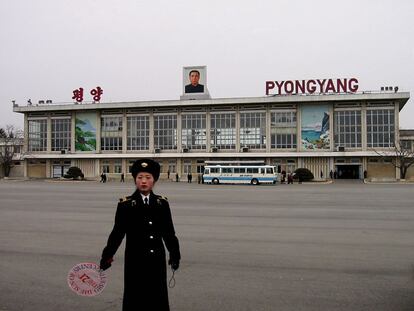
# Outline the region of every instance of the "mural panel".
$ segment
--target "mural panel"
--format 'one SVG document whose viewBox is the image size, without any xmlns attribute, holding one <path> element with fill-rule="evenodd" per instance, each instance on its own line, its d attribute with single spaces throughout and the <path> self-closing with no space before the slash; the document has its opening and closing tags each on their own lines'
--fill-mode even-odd
<svg viewBox="0 0 414 311">
<path fill-rule="evenodd" d="M 322 150 L 330 149 L 329 126 L 330 117 L 329 112 L 329 105 L 303 105 L 301 108 L 301 134 L 302 148 L 305 150 Z"/>
<path fill-rule="evenodd" d="M 75 133 L 75 151 L 96 151 L 96 124 L 97 122 L 95 113 L 77 113 L 76 117 L 75 127 L 76 125 Z"/>
</svg>

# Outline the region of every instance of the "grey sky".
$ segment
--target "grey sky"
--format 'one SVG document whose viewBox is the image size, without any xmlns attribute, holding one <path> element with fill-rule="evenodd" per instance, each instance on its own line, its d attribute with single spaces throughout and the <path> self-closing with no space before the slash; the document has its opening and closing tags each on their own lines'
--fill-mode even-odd
<svg viewBox="0 0 414 311">
<path fill-rule="evenodd" d="M 414 0 L 384 1 L 324 1 L 320 0 L 276 1 L 229 1 L 223 0 L 195 1 L 79 0 L 62 1 L 56 0 L 0 0 L 0 126 L 7 124 L 23 125 L 23 116 L 12 112 L 11 99 L 22 106 L 30 98 L 34 104 L 41 99 L 51 99 L 55 102 L 71 102 L 72 91 L 80 87 L 85 88 L 85 100 L 90 100 L 89 90 L 99 85 L 104 91 L 102 102 L 115 101 L 178 99 L 182 91 L 182 66 L 206 65 L 209 92 L 213 98 L 253 96 L 265 96 L 265 80 L 275 80 L 323 78 L 359 78 L 360 90 L 379 90 L 380 86 L 399 86 L 400 91 L 409 91 L 414 97 Z M 400 115 L 401 128 L 414 128 L 414 104 L 411 98 Z"/>
</svg>

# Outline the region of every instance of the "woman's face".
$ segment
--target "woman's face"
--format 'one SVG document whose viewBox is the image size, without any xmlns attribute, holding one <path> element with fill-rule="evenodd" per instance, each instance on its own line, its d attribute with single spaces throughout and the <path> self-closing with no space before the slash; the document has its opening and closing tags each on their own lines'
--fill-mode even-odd
<svg viewBox="0 0 414 311">
<path fill-rule="evenodd" d="M 148 195 L 151 191 L 153 188 L 155 182 L 153 177 L 152 174 L 151 174 L 147 172 L 140 172 L 136 177 L 135 181 L 137 189 L 142 193 L 145 195 Z"/>
</svg>

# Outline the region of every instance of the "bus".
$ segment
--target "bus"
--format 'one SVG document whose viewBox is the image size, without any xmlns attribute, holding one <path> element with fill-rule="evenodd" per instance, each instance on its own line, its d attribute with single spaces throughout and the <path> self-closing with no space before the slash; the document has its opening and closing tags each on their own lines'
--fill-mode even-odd
<svg viewBox="0 0 414 311">
<path fill-rule="evenodd" d="M 268 183 L 271 184 L 275 184 L 277 180 L 277 174 L 274 166 L 264 165 L 239 165 L 235 166 L 229 165 L 207 165 L 204 170 L 203 179 L 204 183 L 215 184 L 250 184 L 255 185 Z"/>
</svg>

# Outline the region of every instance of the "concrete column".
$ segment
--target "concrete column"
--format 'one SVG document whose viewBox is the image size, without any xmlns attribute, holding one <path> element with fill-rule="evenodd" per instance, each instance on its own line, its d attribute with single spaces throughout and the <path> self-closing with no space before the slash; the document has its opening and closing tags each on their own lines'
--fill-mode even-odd
<svg viewBox="0 0 414 311">
<path fill-rule="evenodd" d="M 206 152 L 210 153 L 211 151 L 211 117 L 210 112 L 208 109 L 206 112 Z"/>
<path fill-rule="evenodd" d="M 395 145 L 398 149 L 400 147 L 400 143 L 399 126 L 399 105 L 397 101 L 395 104 L 394 102 L 394 121 L 395 127 L 394 125 L 395 138 L 394 136 L 395 141 Z"/>
<path fill-rule="evenodd" d="M 400 169 L 396 167 L 395 170 L 395 175 L 397 180 L 400 180 L 401 178 L 401 176 Z"/>
<path fill-rule="evenodd" d="M 122 122 L 123 126 L 122 127 L 122 153 L 125 154 L 127 153 L 127 125 L 128 127 L 127 120 L 126 111 L 123 112 Z"/>
<path fill-rule="evenodd" d="M 71 153 L 75 153 L 76 151 L 75 145 L 76 137 L 76 113 L 74 112 L 72 112 L 71 123 L 71 147 L 70 151 Z"/>
<path fill-rule="evenodd" d="M 126 178 L 129 172 L 128 169 L 128 160 L 124 158 L 122 160 L 122 171 L 124 174 L 125 178 Z"/>
<path fill-rule="evenodd" d="M 236 130 L 235 128 L 236 136 L 236 144 L 235 146 L 236 152 L 240 152 L 241 148 L 240 139 L 241 134 L 240 131 L 240 111 L 238 106 L 236 112 L 235 116 L 235 120 Z"/>
<path fill-rule="evenodd" d="M 361 136 L 362 150 L 365 151 L 367 150 L 367 110 L 366 103 L 362 103 L 361 106 Z"/>
<path fill-rule="evenodd" d="M 266 153 L 270 153 L 271 151 L 271 117 L 270 106 L 267 106 L 265 115 L 266 129 Z M 268 163 L 269 165 L 270 163 L 270 157 Z"/>
<path fill-rule="evenodd" d="M 24 168 L 23 167 L 24 173 L 24 178 L 26 178 L 26 180 L 29 176 L 28 175 L 28 164 L 29 160 L 27 159 L 26 158 L 23 162 Z"/>
<path fill-rule="evenodd" d="M 329 108 L 329 112 L 330 116 L 329 121 L 329 125 L 330 131 L 329 129 L 330 147 L 330 151 L 334 151 L 335 146 L 334 137 L 334 104 L 331 104 Z"/>
<path fill-rule="evenodd" d="M 51 127 L 52 127 L 51 117 L 49 115 L 47 118 L 47 152 L 50 153 L 51 153 L 51 145 L 52 139 L 51 135 L 52 131 Z"/>
<path fill-rule="evenodd" d="M 98 159 L 93 160 L 95 161 L 95 174 L 96 176 L 94 177 L 97 177 L 101 175 L 100 162 L 102 160 Z"/>
<path fill-rule="evenodd" d="M 177 171 L 180 178 L 180 181 L 184 180 L 183 178 L 183 174 L 182 163 L 183 159 L 177 157 L 176 160 L 176 171 Z M 174 177 L 175 179 L 175 176 Z"/>
<path fill-rule="evenodd" d="M 46 178 L 50 178 L 52 177 L 51 166 L 51 160 L 47 159 L 46 162 Z"/>
<path fill-rule="evenodd" d="M 297 104 L 296 111 L 297 129 L 297 152 L 299 152 L 302 150 L 301 135 L 301 105 L 299 104 Z M 298 166 L 299 164 L 299 159 L 298 161 Z M 300 166 L 298 167 L 302 167 L 304 166 Z"/>
<path fill-rule="evenodd" d="M 27 113 L 25 113 L 24 116 L 24 139 L 23 150 L 23 154 L 25 154 L 29 152 L 29 125 Z"/>
<path fill-rule="evenodd" d="M 149 114 L 149 151 L 152 153 L 154 153 L 155 144 L 154 143 L 154 114 L 152 110 Z"/>
<path fill-rule="evenodd" d="M 176 141 L 177 147 L 177 151 L 178 153 L 182 152 L 182 132 L 181 115 L 181 110 L 178 110 L 177 115 L 177 143 Z"/>
<path fill-rule="evenodd" d="M 96 149 L 95 153 L 101 153 L 101 111 L 99 110 L 97 110 L 96 115 Z"/>
</svg>

